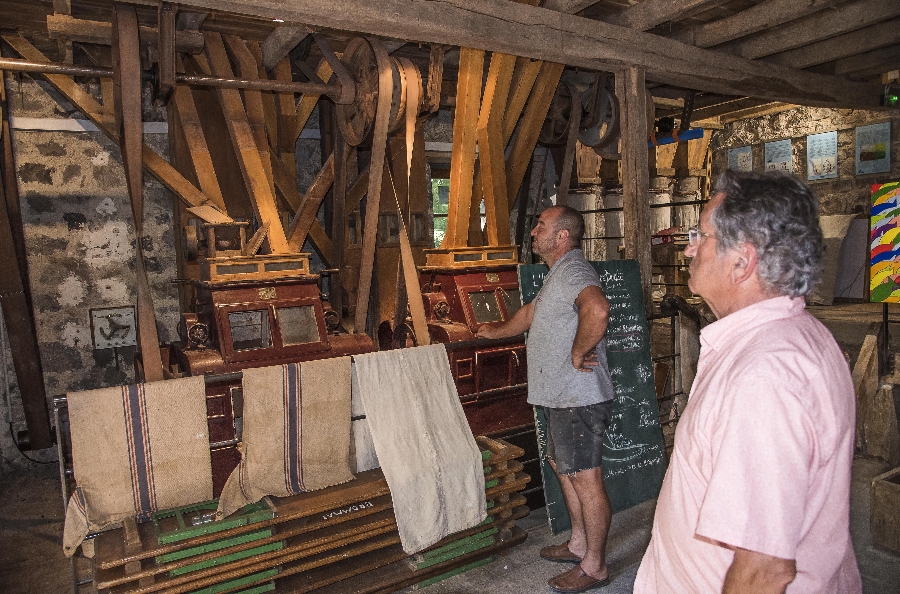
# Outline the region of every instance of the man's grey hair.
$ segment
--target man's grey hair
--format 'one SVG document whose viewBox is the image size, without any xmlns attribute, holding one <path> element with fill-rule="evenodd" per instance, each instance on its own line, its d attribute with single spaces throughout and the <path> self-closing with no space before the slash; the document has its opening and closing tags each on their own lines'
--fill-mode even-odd
<svg viewBox="0 0 900 594">
<path fill-rule="evenodd" d="M 819 213 L 818 201 L 807 184 L 789 174 L 773 171 L 763 173 L 747 172 L 740 173 L 728 170 L 719 177 L 716 184 L 716 193 L 724 193 L 724 199 L 712 213 L 710 219 L 717 242 L 717 252 L 723 253 L 744 243 L 752 244 L 757 249 L 758 273 L 765 288 L 775 294 L 793 297 L 809 294 L 819 279 L 824 243 L 818 217 Z"/>
<path fill-rule="evenodd" d="M 569 237 L 571 244 L 574 248 L 580 248 L 585 229 L 583 217 L 579 211 L 569 206 L 559 205 L 555 207 L 560 211 L 555 223 L 555 231 L 565 230 L 568 231 Z"/>
</svg>

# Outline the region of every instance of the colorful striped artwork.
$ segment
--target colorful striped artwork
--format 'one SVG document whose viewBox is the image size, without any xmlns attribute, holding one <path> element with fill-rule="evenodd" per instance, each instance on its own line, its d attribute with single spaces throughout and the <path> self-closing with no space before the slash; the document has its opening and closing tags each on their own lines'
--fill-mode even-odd
<svg viewBox="0 0 900 594">
<path fill-rule="evenodd" d="M 870 302 L 900 302 L 900 182 L 872 185 L 870 223 Z"/>
</svg>

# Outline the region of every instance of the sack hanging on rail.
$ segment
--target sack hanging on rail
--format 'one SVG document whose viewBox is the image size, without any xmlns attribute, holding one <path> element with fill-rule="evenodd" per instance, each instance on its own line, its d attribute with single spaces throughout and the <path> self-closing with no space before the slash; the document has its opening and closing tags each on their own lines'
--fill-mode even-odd
<svg viewBox="0 0 900 594">
<path fill-rule="evenodd" d="M 243 407 L 242 460 L 229 477 L 220 497 L 217 515 L 222 518 L 268 495 L 282 497 L 344 483 L 354 478 L 350 466 L 350 434 L 351 412 L 350 381 L 350 357 L 340 357 L 322 360 L 248 369 L 243 372 Z"/>
<path fill-rule="evenodd" d="M 199 376 L 171 380 L 77 392 L 67 394 L 74 474 L 78 485 L 69 502 L 65 520 L 63 542 L 65 555 L 72 556 L 89 532 L 104 530 L 128 517 L 146 519 L 157 510 L 183 506 L 212 499 L 212 484 L 204 378 Z"/>
</svg>

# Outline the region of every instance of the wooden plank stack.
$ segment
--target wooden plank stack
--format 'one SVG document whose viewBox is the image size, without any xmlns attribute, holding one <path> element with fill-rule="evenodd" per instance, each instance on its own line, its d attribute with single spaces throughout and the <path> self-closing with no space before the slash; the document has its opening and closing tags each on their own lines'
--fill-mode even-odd
<svg viewBox="0 0 900 594">
<path fill-rule="evenodd" d="M 521 492 L 531 478 L 522 471 L 523 450 L 500 440 L 477 437 L 484 463 L 488 517 L 481 525 L 449 536 L 430 548 L 411 556 L 402 550 L 389 489 L 380 469 L 360 473 L 351 483 L 286 498 L 269 498 L 221 521 L 209 521 L 200 510 L 176 510 L 162 514 L 156 521 L 138 525 L 135 535 L 119 529 L 99 534 L 95 542 L 94 583 L 99 593 L 204 593 L 241 592 L 247 594 L 269 591 L 357 594 L 395 591 L 406 586 L 429 583 L 489 561 L 495 555 L 524 541 L 527 534 L 514 523 L 529 512 Z"/>
</svg>

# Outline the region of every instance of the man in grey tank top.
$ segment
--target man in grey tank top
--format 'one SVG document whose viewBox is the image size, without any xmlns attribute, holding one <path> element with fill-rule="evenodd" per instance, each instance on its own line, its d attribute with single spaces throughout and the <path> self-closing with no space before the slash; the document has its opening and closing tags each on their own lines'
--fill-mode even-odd
<svg viewBox="0 0 900 594">
<path fill-rule="evenodd" d="M 610 422 L 614 391 L 606 360 L 606 332 L 609 314 L 609 304 L 601 288 L 599 278 L 578 247 L 585 229 L 580 212 L 566 206 L 555 206 L 544 210 L 532 232 L 533 251 L 541 256 L 550 268 L 540 291 L 533 301 L 519 309 L 511 319 L 503 323 L 482 325 L 477 334 L 483 338 L 503 338 L 529 332 L 527 342 L 529 403 L 546 408 L 548 439 L 548 458 L 559 479 L 572 523 L 572 530 L 569 542 L 543 548 L 540 556 L 551 561 L 577 564 L 573 568 L 549 580 L 550 589 L 560 592 L 582 592 L 609 584 L 609 573 L 605 558 L 606 540 L 611 518 L 611 506 L 604 486 L 601 464 L 603 435 Z"/>
</svg>

